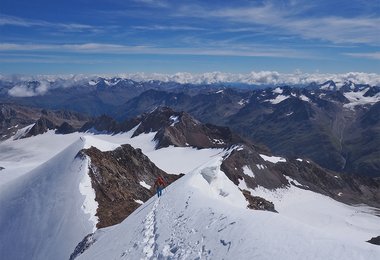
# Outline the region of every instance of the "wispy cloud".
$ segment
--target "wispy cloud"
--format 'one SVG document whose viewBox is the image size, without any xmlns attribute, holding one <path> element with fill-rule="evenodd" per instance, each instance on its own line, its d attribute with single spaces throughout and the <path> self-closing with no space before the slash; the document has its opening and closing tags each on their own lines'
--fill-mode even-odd
<svg viewBox="0 0 380 260">
<path fill-rule="evenodd" d="M 363 58 L 371 59 L 380 60 L 380 52 L 373 52 L 369 53 L 344 53 L 345 55 L 354 57 Z"/>
<path fill-rule="evenodd" d="M 169 2 L 164 0 L 133 0 L 134 2 L 141 3 L 147 5 L 161 7 L 167 7 L 169 6 Z"/>
<path fill-rule="evenodd" d="M 250 48 L 243 46 L 238 46 L 234 49 L 232 45 L 230 49 L 214 48 L 182 48 L 145 46 L 133 46 L 114 44 L 95 43 L 75 44 L 24 44 L 4 43 L 0 43 L 0 52 L 17 51 L 29 52 L 30 51 L 46 51 L 65 52 L 86 53 L 109 54 L 156 54 L 179 55 L 198 55 L 221 56 L 259 57 L 278 57 L 305 58 L 310 56 L 296 50 L 276 48 L 268 48 L 262 47 Z"/>
<path fill-rule="evenodd" d="M 1 14 L 0 19 L 0 26 L 5 26 L 7 25 L 23 27 L 43 27 L 53 29 L 58 29 L 67 32 L 83 32 L 87 31 L 94 32 L 99 32 L 104 30 L 103 27 L 77 23 L 54 23 L 42 20 L 29 19 Z"/>
<path fill-rule="evenodd" d="M 204 31 L 208 29 L 204 28 L 191 26 L 179 25 L 175 26 L 159 25 L 152 25 L 150 26 L 132 26 L 131 28 L 139 30 L 153 30 L 172 31 Z"/>
<path fill-rule="evenodd" d="M 297 4 L 292 5 L 282 6 L 266 0 L 263 5 L 255 6 L 214 8 L 210 9 L 204 6 L 183 6 L 177 15 L 197 17 L 204 19 L 218 19 L 233 22 L 244 25 L 244 31 L 249 24 L 254 29 L 263 26 L 275 34 L 281 33 L 284 34 L 297 35 L 306 39 L 317 39 L 337 43 L 362 43 L 380 45 L 380 41 L 378 24 L 380 23 L 380 18 L 377 16 L 368 16 L 342 17 L 330 15 L 316 17 L 299 15 L 308 8 Z"/>
</svg>

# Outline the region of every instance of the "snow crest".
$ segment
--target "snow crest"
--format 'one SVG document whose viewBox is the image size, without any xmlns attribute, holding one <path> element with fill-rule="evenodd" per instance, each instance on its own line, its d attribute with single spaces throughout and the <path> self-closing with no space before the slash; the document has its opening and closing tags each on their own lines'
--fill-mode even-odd
<svg viewBox="0 0 380 260">
<path fill-rule="evenodd" d="M 86 173 L 84 174 L 79 186 L 80 193 L 85 197 L 82 207 L 81 207 L 84 213 L 90 215 L 89 220 L 89 221 L 93 223 L 93 232 L 97 230 L 96 226 L 99 221 L 98 217 L 96 215 L 98 207 L 98 202 L 95 200 L 96 196 L 95 191 L 92 186 L 91 179 L 88 173 L 89 173 L 89 166 L 91 163 L 90 157 L 89 159 L 88 157 L 84 160 L 86 160 L 86 164 L 88 165 L 87 169 L 88 169 Z"/>
</svg>

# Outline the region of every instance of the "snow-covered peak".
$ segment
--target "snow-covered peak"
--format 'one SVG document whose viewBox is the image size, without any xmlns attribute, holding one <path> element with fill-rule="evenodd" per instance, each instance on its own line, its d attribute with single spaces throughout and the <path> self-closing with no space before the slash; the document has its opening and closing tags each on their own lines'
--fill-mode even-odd
<svg viewBox="0 0 380 260">
<path fill-rule="evenodd" d="M 344 103 L 344 107 L 351 109 L 353 109 L 357 106 L 370 105 L 372 105 L 380 101 L 380 92 L 373 96 L 367 96 L 365 95 L 369 89 L 370 88 L 363 88 L 362 90 L 346 92 L 345 91 L 344 95 L 349 101 L 349 103 L 345 104 Z"/>
<path fill-rule="evenodd" d="M 267 100 L 267 102 L 269 102 L 273 104 L 277 104 L 289 98 L 291 96 L 285 95 L 279 94 L 281 95 L 277 95 L 274 99 Z"/>
<path fill-rule="evenodd" d="M 283 93 L 283 89 L 279 87 L 275 88 L 272 92 L 278 94 L 282 94 Z"/>
<path fill-rule="evenodd" d="M 90 135 L 86 135 L 79 138 L 84 142 L 83 148 L 87 149 L 92 147 L 96 147 L 98 149 L 102 151 L 110 151 L 115 149 L 118 147 L 120 147 L 120 144 L 111 143 L 111 142 L 100 139 Z"/>
<path fill-rule="evenodd" d="M 325 90 L 335 90 L 336 88 L 336 86 L 334 82 L 330 80 L 331 81 L 328 81 L 320 85 L 320 89 Z"/>
</svg>

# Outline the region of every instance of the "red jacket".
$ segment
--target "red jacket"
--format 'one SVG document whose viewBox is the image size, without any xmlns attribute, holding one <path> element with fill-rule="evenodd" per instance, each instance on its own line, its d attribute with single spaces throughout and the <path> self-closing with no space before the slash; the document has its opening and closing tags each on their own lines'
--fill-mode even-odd
<svg viewBox="0 0 380 260">
<path fill-rule="evenodd" d="M 154 186 L 157 187 L 167 186 L 166 185 L 166 184 L 164 180 L 163 181 L 162 177 L 159 176 L 155 182 Z"/>
</svg>

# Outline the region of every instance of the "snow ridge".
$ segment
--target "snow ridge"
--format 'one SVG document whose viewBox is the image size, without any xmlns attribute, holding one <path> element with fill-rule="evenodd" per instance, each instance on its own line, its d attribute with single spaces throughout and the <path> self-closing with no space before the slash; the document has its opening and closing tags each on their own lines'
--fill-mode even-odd
<svg viewBox="0 0 380 260">
<path fill-rule="evenodd" d="M 96 226 L 99 221 L 98 217 L 96 215 L 98 207 L 98 202 L 95 200 L 96 196 L 95 191 L 92 187 L 91 179 L 89 175 L 89 166 L 91 165 L 91 161 L 90 158 L 86 157 L 86 161 L 85 165 L 87 165 L 87 171 L 83 176 L 82 180 L 79 184 L 79 188 L 80 192 L 84 197 L 85 195 L 85 199 L 81 208 L 85 214 L 90 214 L 89 221 L 93 223 L 93 232 L 97 230 Z"/>
</svg>

